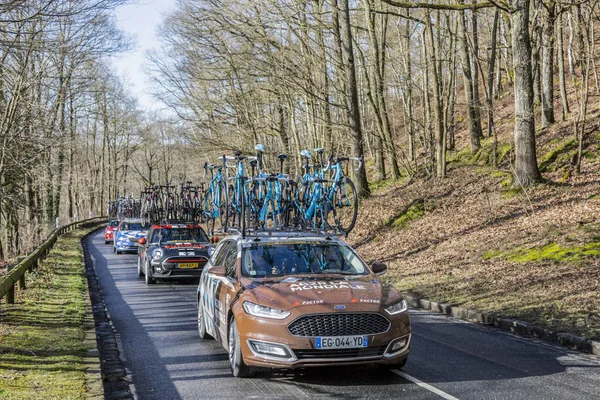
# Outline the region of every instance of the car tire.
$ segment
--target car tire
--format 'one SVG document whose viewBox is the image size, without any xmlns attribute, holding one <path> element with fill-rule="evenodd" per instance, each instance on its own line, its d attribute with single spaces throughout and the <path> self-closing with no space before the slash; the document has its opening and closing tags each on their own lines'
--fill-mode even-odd
<svg viewBox="0 0 600 400">
<path fill-rule="evenodd" d="M 140 265 L 142 264 L 141 257 L 138 257 L 137 270 L 138 277 L 142 277 L 144 275 L 142 266 Z"/>
<path fill-rule="evenodd" d="M 116 250 L 116 248 L 117 247 L 113 246 L 113 253 L 114 253 L 118 252 Z"/>
<path fill-rule="evenodd" d="M 229 361 L 232 375 L 239 378 L 248 377 L 252 375 L 251 368 L 244 363 L 243 356 L 241 349 L 241 343 L 237 326 L 235 319 L 232 317 L 230 321 L 228 348 Z"/>
<path fill-rule="evenodd" d="M 116 254 L 119 255 L 123 254 L 122 253 L 121 251 L 117 250 L 116 249 Z"/>
<path fill-rule="evenodd" d="M 201 303 L 202 302 L 198 302 L 198 331 L 200 339 L 204 340 L 212 338 L 210 337 L 212 336 L 207 333 L 206 328 L 204 321 L 203 314 L 203 307 Z"/>
<path fill-rule="evenodd" d="M 110 241 L 105 240 L 105 244 L 110 244 Z"/>
<path fill-rule="evenodd" d="M 145 275 L 145 283 L 148 285 L 154 284 L 156 282 L 154 278 L 151 277 L 149 269 L 150 269 L 150 267 L 147 263 L 146 266 L 146 267 L 144 275 Z"/>
</svg>

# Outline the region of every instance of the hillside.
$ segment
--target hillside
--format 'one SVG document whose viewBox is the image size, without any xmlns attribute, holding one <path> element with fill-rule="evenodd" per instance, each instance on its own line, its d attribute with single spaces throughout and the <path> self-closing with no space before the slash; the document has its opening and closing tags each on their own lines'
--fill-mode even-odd
<svg viewBox="0 0 600 400">
<path fill-rule="evenodd" d="M 443 180 L 415 178 L 394 183 L 387 181 L 374 184 L 374 195 L 362 203 L 357 226 L 349 239 L 366 259 L 387 262 L 390 272 L 389 277 L 399 290 L 415 293 L 432 300 L 451 303 L 544 325 L 554 330 L 577 333 L 590 338 L 600 338 L 600 186 L 599 136 L 594 127 L 598 124 L 597 109 L 591 110 L 588 125 L 593 133 L 588 133 L 580 175 L 574 174 L 572 163 L 577 150 L 571 122 L 559 123 L 537 133 L 539 165 L 546 183 L 522 190 L 513 190 L 511 179 L 511 109 L 505 109 L 499 113 L 499 150 L 502 161 L 498 170 L 490 166 L 491 139 L 486 139 L 481 151 L 474 155 L 466 148 L 449 153 L 448 178 Z M 467 143 L 467 137 L 458 137 L 458 143 Z"/>
</svg>

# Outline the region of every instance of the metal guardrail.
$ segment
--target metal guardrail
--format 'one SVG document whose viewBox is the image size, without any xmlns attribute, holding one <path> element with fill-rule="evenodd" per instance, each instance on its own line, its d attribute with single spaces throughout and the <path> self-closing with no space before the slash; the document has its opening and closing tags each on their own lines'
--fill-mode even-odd
<svg viewBox="0 0 600 400">
<path fill-rule="evenodd" d="M 60 235 L 71 231 L 81 225 L 93 222 L 99 222 L 106 221 L 107 217 L 96 217 L 88 219 L 74 222 L 55 229 L 41 245 L 8 271 L 6 275 L 0 277 L 0 300 L 6 296 L 6 304 L 14 304 L 14 299 L 15 285 L 18 285 L 19 290 L 25 290 L 25 276 L 26 272 L 31 271 L 38 266 L 39 260 L 46 257 Z"/>
</svg>

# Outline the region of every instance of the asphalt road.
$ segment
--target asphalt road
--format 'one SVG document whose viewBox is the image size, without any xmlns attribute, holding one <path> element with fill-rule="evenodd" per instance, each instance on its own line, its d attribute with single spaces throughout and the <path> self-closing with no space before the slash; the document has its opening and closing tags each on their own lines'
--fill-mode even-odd
<svg viewBox="0 0 600 400">
<path fill-rule="evenodd" d="M 443 316 L 411 310 L 413 338 L 409 361 L 401 371 L 362 367 L 311 369 L 300 372 L 264 372 L 251 379 L 237 379 L 230 376 L 226 351 L 214 341 L 200 341 L 197 333 L 195 297 L 197 282 L 163 283 L 147 286 L 136 274 L 136 255 L 115 255 L 100 232 L 87 238 L 106 304 L 119 337 L 123 359 L 131 377 L 134 394 L 138 399 L 307 398 L 440 399 L 600 399 L 600 359 L 535 340 L 522 338 L 494 329 L 456 320 Z"/>
</svg>

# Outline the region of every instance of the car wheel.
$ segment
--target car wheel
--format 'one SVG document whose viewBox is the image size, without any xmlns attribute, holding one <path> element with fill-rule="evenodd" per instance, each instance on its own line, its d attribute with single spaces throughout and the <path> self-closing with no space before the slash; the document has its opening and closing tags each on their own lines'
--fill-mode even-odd
<svg viewBox="0 0 600 400">
<path fill-rule="evenodd" d="M 116 248 L 117 247 L 113 246 L 113 253 L 114 253 L 118 252 L 116 250 Z"/>
<path fill-rule="evenodd" d="M 141 257 L 138 257 L 137 270 L 138 277 L 142 277 L 144 274 L 143 275 L 143 270 L 141 264 L 142 264 Z"/>
<path fill-rule="evenodd" d="M 251 376 L 251 371 L 250 367 L 245 364 L 242 354 L 238 328 L 235 320 L 232 316 L 230 323 L 229 336 L 228 345 L 229 343 L 229 359 L 232 375 L 235 377 L 247 377 Z"/>
<path fill-rule="evenodd" d="M 204 340 L 206 339 L 210 339 L 212 337 L 207 333 L 203 315 L 203 307 L 201 302 L 198 302 L 198 331 L 200 338 Z"/>
<path fill-rule="evenodd" d="M 149 270 L 150 268 L 148 264 L 146 264 L 145 277 L 145 283 L 148 285 L 153 284 L 155 283 L 155 279 L 154 279 L 150 276 L 150 272 Z"/>
<path fill-rule="evenodd" d="M 105 239 L 105 244 L 109 244 L 111 242 L 106 240 Z"/>
</svg>

